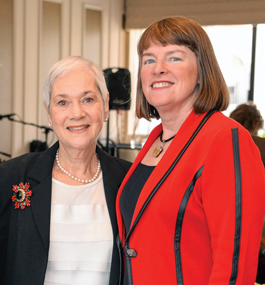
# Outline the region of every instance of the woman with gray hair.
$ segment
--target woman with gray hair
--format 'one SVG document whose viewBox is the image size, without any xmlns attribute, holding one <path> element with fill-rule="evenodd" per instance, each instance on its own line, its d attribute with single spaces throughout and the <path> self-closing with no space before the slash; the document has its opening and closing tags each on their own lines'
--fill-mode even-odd
<svg viewBox="0 0 265 285">
<path fill-rule="evenodd" d="M 104 122 L 108 120 L 109 104 L 109 96 L 103 73 L 97 65 L 90 61 L 78 56 L 72 56 L 61 60 L 53 65 L 47 75 L 44 87 L 44 104 L 47 114 L 49 124 L 53 129 L 58 138 L 58 142 L 44 152 L 30 153 L 10 160 L 0 165 L 1 200 L 0 207 L 0 283 L 4 285 L 21 284 L 89 284 L 94 285 L 117 284 L 120 266 L 116 243 L 117 229 L 115 209 L 115 201 L 118 188 L 131 164 L 126 161 L 110 156 L 97 146 L 97 139 Z"/>
</svg>

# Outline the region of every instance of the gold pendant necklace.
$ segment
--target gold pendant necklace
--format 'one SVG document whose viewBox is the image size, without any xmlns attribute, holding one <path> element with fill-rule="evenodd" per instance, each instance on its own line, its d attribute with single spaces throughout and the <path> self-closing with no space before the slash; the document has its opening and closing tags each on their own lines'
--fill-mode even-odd
<svg viewBox="0 0 265 285">
<path fill-rule="evenodd" d="M 159 137 L 161 142 L 162 142 L 162 145 L 158 146 L 153 150 L 152 154 L 156 157 L 158 157 L 161 153 L 163 150 L 163 146 L 164 148 L 165 143 L 171 140 L 175 137 L 175 135 L 170 138 L 166 140 L 162 140 L 162 137 L 163 131 L 162 131 Z"/>
</svg>

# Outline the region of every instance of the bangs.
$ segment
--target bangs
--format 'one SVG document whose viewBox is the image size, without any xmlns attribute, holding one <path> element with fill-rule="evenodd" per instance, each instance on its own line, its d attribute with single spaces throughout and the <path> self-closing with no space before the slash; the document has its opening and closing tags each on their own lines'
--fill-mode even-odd
<svg viewBox="0 0 265 285">
<path fill-rule="evenodd" d="M 158 22 L 151 25 L 142 35 L 140 40 L 138 44 L 138 55 L 141 56 L 145 50 L 149 48 L 152 43 L 157 44 L 161 44 L 162 46 L 173 45 L 182 45 L 186 46 L 196 53 L 196 45 L 194 40 L 191 36 L 191 30 L 186 29 L 188 28 L 180 25 L 176 26 L 176 24 L 169 21 L 162 20 Z"/>
</svg>

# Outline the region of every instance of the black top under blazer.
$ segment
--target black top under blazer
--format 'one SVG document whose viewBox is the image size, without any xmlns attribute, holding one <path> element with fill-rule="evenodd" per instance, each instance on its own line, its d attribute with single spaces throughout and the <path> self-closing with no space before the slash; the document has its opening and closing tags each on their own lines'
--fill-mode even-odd
<svg viewBox="0 0 265 285">
<path fill-rule="evenodd" d="M 51 194 L 52 176 L 52 170 L 56 153 L 59 145 L 58 142 L 44 152 L 32 153 L 28 153 L 0 164 L 0 285 L 42 285 L 44 281 L 48 259 L 50 228 Z M 101 164 L 103 176 L 104 189 L 113 232 L 113 252 L 111 264 L 110 280 L 109 284 L 114 285 L 118 284 L 119 274 L 120 269 L 118 251 L 116 246 L 117 228 L 115 205 L 117 191 L 124 177 L 132 163 L 109 155 L 101 149 L 97 147 L 97 151 Z M 14 203 L 11 199 L 13 193 L 12 189 L 14 185 L 21 183 L 30 183 L 30 190 L 32 190 L 31 205 L 22 210 L 21 208 L 15 210 Z"/>
</svg>

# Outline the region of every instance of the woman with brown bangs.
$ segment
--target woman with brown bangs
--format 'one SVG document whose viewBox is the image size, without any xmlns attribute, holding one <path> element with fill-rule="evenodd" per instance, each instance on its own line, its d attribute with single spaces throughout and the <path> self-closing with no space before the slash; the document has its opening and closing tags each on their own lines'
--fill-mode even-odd
<svg viewBox="0 0 265 285">
<path fill-rule="evenodd" d="M 264 170 L 259 152 L 248 131 L 239 124 L 222 114 L 229 104 L 229 93 L 217 61 L 210 41 L 204 29 L 194 21 L 181 17 L 173 17 L 161 20 L 150 25 L 142 35 L 138 44 L 139 64 L 136 111 L 137 117 L 149 120 L 153 118 L 161 119 L 161 123 L 150 134 L 146 142 L 124 180 L 117 196 L 117 211 L 120 253 L 124 271 L 120 279 L 123 285 L 162 284 L 197 284 L 201 285 L 212 284 L 254 284 L 257 270 L 258 255 L 265 207 L 265 185 Z"/>
</svg>

